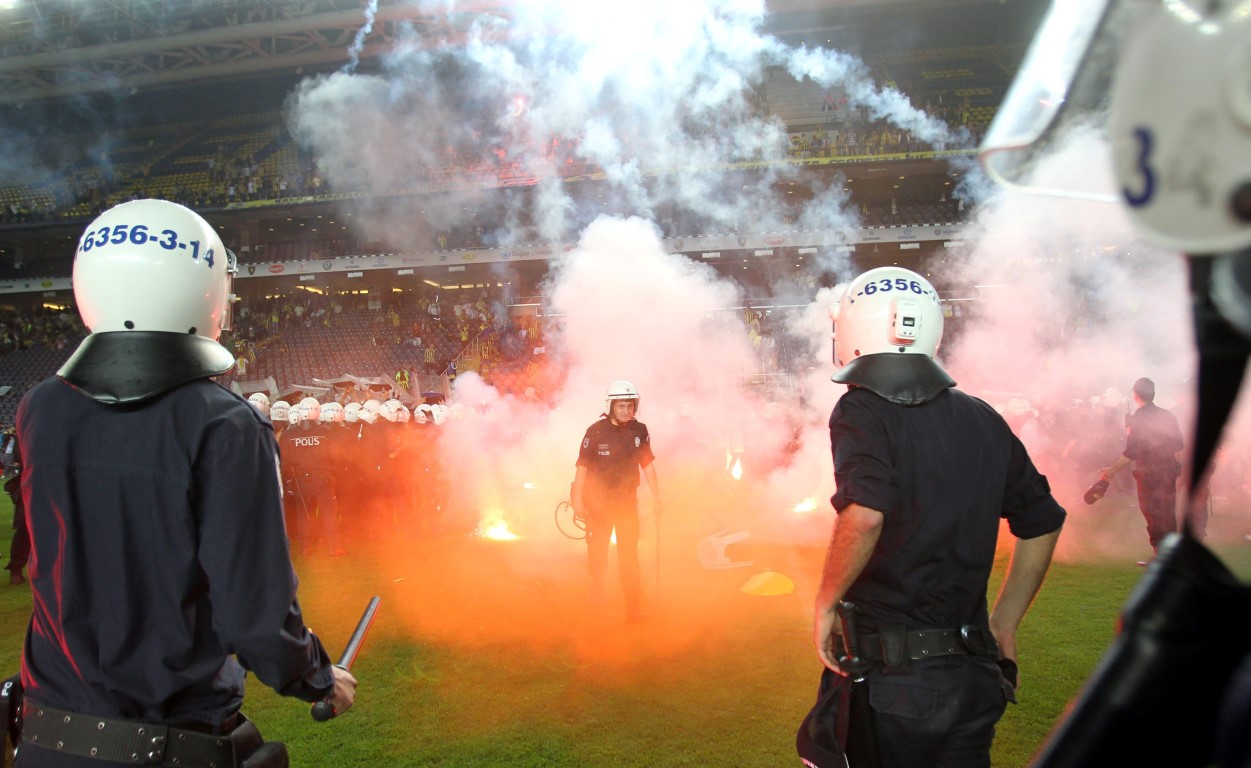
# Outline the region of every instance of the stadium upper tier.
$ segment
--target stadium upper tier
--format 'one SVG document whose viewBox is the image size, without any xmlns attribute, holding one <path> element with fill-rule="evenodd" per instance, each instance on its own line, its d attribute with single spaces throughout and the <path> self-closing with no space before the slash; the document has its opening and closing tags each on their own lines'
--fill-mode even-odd
<svg viewBox="0 0 1251 768">
<path fill-rule="evenodd" d="M 138 197 L 162 197 L 203 209 L 280 205 L 345 195 L 410 193 L 431 194 L 466 185 L 488 188 L 531 185 L 552 175 L 570 183 L 595 181 L 605 168 L 580 151 L 581 136 L 548 136 L 540 151 L 514 151 L 498 146 L 447 146 L 440 158 L 413 164 L 405 189 L 365 189 L 346 180 L 330 178 L 292 139 L 282 110 L 283 84 L 255 88 L 262 101 L 268 92 L 269 109 L 234 112 L 230 103 L 216 105 L 210 119 L 165 121 L 151 120 L 102 134 L 97 125 L 44 126 L 28 151 L 33 155 L 0 180 L 0 225 L 88 219 L 113 204 Z M 782 68 L 771 68 L 745 100 L 757 113 L 786 126 L 790 145 L 766 161 L 841 166 L 859 163 L 932 157 L 935 147 L 850 102 L 845 92 L 795 78 Z M 970 151 L 994 114 L 1014 62 L 1021 57 L 1019 45 L 955 47 L 881 56 L 868 63 L 880 87 L 896 87 L 916 107 L 950 127 L 961 141 L 941 149 Z M 762 161 L 762 156 L 733 157 L 725 170 L 748 169 Z M 239 102 L 256 104 L 257 95 Z M 646 169 L 647 157 L 636 158 Z"/>
</svg>

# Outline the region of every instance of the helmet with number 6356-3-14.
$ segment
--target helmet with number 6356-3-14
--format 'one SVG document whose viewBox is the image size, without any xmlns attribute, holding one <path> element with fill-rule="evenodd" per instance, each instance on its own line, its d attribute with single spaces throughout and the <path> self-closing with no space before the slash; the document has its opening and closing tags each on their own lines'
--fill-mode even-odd
<svg viewBox="0 0 1251 768">
<path fill-rule="evenodd" d="M 126 202 L 111 208 L 96 218 L 82 235 L 74 257 L 72 278 L 76 302 L 85 325 L 94 333 L 117 331 L 157 331 L 196 335 L 215 340 L 229 327 L 232 279 L 236 271 L 235 258 L 209 223 L 191 209 L 168 201 L 151 199 Z"/>
<path fill-rule="evenodd" d="M 912 271 L 896 267 L 884 267 L 865 272 L 850 283 L 842 294 L 835 317 L 834 347 L 835 363 L 841 367 L 862 356 L 885 353 L 925 355 L 931 359 L 935 356 L 942 336 L 944 317 L 938 294 L 927 279 Z"/>
<path fill-rule="evenodd" d="M 57 374 L 82 394 L 105 404 L 140 402 L 196 379 L 222 374 L 234 366 L 234 356 L 217 342 L 223 330 L 229 328 L 232 278 L 236 270 L 235 258 L 209 224 L 195 212 L 176 203 L 150 199 L 125 202 L 102 213 L 83 232 L 74 255 L 72 278 L 76 303 L 85 325 L 91 332 Z"/>
</svg>

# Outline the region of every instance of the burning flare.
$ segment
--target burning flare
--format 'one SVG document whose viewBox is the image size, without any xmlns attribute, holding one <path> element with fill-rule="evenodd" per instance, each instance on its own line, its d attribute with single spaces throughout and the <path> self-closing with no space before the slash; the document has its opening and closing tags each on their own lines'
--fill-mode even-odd
<svg viewBox="0 0 1251 768">
<path fill-rule="evenodd" d="M 809 496 L 794 506 L 793 512 L 800 514 L 811 512 L 817 509 L 817 505 L 816 500 Z"/>
<path fill-rule="evenodd" d="M 514 541 L 520 537 L 512 532 L 500 513 L 489 513 L 480 524 L 475 534 L 480 537 L 500 541 Z"/>
</svg>

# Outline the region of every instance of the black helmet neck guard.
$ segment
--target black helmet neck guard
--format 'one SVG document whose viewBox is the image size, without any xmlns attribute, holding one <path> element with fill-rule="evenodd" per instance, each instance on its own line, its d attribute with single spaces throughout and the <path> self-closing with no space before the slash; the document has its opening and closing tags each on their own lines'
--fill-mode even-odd
<svg viewBox="0 0 1251 768">
<path fill-rule="evenodd" d="M 59 376 L 80 392 L 101 403 L 114 404 L 136 403 L 159 395 L 189 381 L 225 373 L 236 363 L 233 355 L 216 341 L 198 335 L 153 331 L 98 332 L 88 336 L 58 372 Z"/>
<path fill-rule="evenodd" d="M 831 376 L 835 382 L 862 387 L 871 391 L 888 401 L 904 405 L 920 405 L 932 399 L 945 389 L 955 386 L 956 382 L 932 359 L 923 354 L 880 353 L 857 357 Z"/>
</svg>

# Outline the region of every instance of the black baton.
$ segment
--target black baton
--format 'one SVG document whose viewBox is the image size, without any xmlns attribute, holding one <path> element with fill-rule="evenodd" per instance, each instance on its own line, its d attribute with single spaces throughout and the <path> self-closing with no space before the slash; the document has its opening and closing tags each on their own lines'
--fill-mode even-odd
<svg viewBox="0 0 1251 768">
<path fill-rule="evenodd" d="M 380 604 L 379 596 L 372 596 L 356 628 L 348 642 L 339 660 L 335 665 L 345 670 L 350 669 L 364 641 L 366 634 L 372 623 Z M 324 700 L 314 703 L 311 712 L 312 717 L 315 721 L 323 722 L 332 718 L 337 714 L 329 700 Z"/>
<path fill-rule="evenodd" d="M 845 757 L 849 765 L 865 768 L 881 768 L 882 764 L 877 742 L 876 726 L 870 701 L 866 677 L 872 663 L 860 653 L 855 604 L 849 601 L 840 601 L 836 608 L 843 630 L 843 644 L 848 655 L 837 660 L 839 665 L 851 679 L 851 703 Z"/>
<path fill-rule="evenodd" d="M 841 601 L 837 604 L 836 611 L 841 623 L 843 645 L 847 653 L 845 657 L 837 660 L 840 667 L 856 682 L 863 680 L 871 664 L 860 655 L 857 633 L 856 608 L 854 603 L 847 601 Z"/>
</svg>

